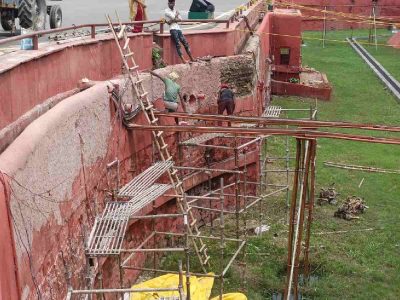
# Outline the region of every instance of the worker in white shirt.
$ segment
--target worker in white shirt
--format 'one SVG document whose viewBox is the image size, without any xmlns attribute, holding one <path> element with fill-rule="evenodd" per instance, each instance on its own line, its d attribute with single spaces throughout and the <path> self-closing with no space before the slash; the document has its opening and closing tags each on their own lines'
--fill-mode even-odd
<svg viewBox="0 0 400 300">
<path fill-rule="evenodd" d="M 175 0 L 168 0 L 168 7 L 165 11 L 165 16 L 166 22 L 170 27 L 170 33 L 173 40 L 175 44 L 177 52 L 179 56 L 183 63 L 188 62 L 184 59 L 180 44 L 182 43 L 191 61 L 194 61 L 190 49 L 189 45 L 186 39 L 183 34 L 178 22 L 182 20 L 182 18 L 179 12 L 175 7 Z"/>
</svg>

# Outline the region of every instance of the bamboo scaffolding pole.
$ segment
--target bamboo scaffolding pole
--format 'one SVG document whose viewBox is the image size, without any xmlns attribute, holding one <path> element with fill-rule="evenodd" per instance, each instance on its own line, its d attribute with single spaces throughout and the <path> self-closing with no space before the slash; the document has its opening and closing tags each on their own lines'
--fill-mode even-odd
<svg viewBox="0 0 400 300">
<path fill-rule="evenodd" d="M 118 250 L 122 253 L 139 253 L 144 252 L 142 253 L 152 252 L 150 253 L 157 252 L 184 252 L 185 250 L 185 248 L 147 248 L 145 249 L 120 249 Z"/>
<path fill-rule="evenodd" d="M 151 268 L 140 267 L 132 266 L 124 266 L 124 269 L 131 270 L 141 271 L 148 272 L 156 272 L 162 274 L 179 274 L 179 271 L 161 269 L 157 269 L 155 270 Z M 194 276 L 203 277 L 219 279 L 220 275 L 214 275 L 210 273 L 203 273 L 189 272 L 190 276 Z"/>
<path fill-rule="evenodd" d="M 259 202 L 263 200 L 268 197 L 272 196 L 281 192 L 287 189 L 286 187 L 281 189 L 270 193 L 266 195 L 264 195 L 254 201 L 248 205 L 247 204 L 246 209 L 249 209 L 255 205 Z M 244 209 L 243 209 L 239 212 L 242 213 L 246 210 Z"/>
<path fill-rule="evenodd" d="M 182 261 L 179 261 L 179 283 L 178 287 L 180 300 L 184 300 L 185 299 L 184 295 L 183 284 L 183 274 Z"/>
<path fill-rule="evenodd" d="M 150 219 L 167 218 L 175 218 L 183 216 L 179 214 L 160 214 L 158 215 L 153 215 L 135 216 L 131 216 L 130 219 Z"/>
<path fill-rule="evenodd" d="M 297 199 L 299 180 L 300 168 L 301 152 L 302 144 L 300 139 L 296 139 L 296 156 L 295 173 L 293 186 L 291 200 L 289 223 L 288 245 L 287 274 L 287 283 L 284 294 L 285 299 L 290 296 L 289 285 L 289 278 L 291 270 L 292 264 L 293 264 L 292 260 L 294 228 L 295 224 L 295 214 Z"/>
<path fill-rule="evenodd" d="M 191 285 L 190 278 L 190 239 L 189 237 L 190 233 L 188 229 L 188 226 L 185 226 L 186 230 L 185 231 L 185 250 L 184 248 L 186 259 L 186 274 L 185 272 L 186 279 L 186 296 L 187 300 L 191 300 L 191 288 L 190 283 Z M 189 211 L 186 211 L 183 217 L 184 217 L 184 224 L 186 225 L 189 223 L 188 216 Z M 184 194 L 184 198 L 186 201 L 186 194 Z"/>
<path fill-rule="evenodd" d="M 191 208 L 193 208 L 206 211 L 217 212 L 221 212 L 220 209 L 213 209 L 208 207 L 194 206 L 191 205 Z M 222 213 L 227 214 L 233 214 L 234 216 L 235 212 L 233 211 L 229 211 L 225 210 L 223 211 L 222 212 Z"/>
<path fill-rule="evenodd" d="M 256 138 L 246 143 L 239 146 L 238 147 L 237 149 L 240 151 L 241 150 L 244 148 L 249 146 L 253 144 L 258 142 L 261 138 L 259 137 Z"/>
<path fill-rule="evenodd" d="M 223 265 L 224 259 L 225 239 L 225 225 L 224 212 L 223 214 L 224 208 L 224 203 L 225 199 L 224 194 L 224 180 L 222 177 L 220 180 L 220 233 L 220 253 L 221 269 L 220 284 L 220 288 L 219 299 L 222 300 L 223 295 L 224 291 L 224 284 Z"/>
<path fill-rule="evenodd" d="M 162 292 L 179 291 L 178 288 L 156 288 L 154 289 L 102 289 L 82 290 L 70 290 L 68 293 L 71 295 L 84 295 L 91 294 L 89 295 L 98 294 L 107 294 L 126 293 L 130 293 L 128 294 L 137 293 L 141 293 Z"/>
<path fill-rule="evenodd" d="M 310 270 L 309 256 L 310 248 L 311 228 L 313 219 L 313 215 L 315 196 L 315 181 L 316 159 L 316 153 L 317 141 L 312 141 L 311 165 L 310 190 L 308 194 L 309 199 L 308 206 L 308 214 L 306 232 L 304 256 L 304 276 L 305 280 L 309 280 Z"/>
<path fill-rule="evenodd" d="M 189 132 L 212 133 L 229 133 L 253 135 L 268 134 L 278 136 L 290 136 L 302 139 L 311 139 L 322 138 L 342 140 L 371 143 L 382 144 L 400 145 L 400 138 L 389 138 L 368 136 L 330 132 L 326 132 L 313 130 L 293 129 L 269 128 L 252 127 L 252 128 L 221 127 L 211 127 L 189 126 L 181 126 L 169 125 L 165 126 L 149 125 L 135 125 L 131 124 L 126 127 L 131 130 L 162 131 L 169 131 L 173 132 L 176 131 Z M 380 131 L 399 132 L 397 129 L 389 129 L 387 130 L 382 130 Z"/>
<path fill-rule="evenodd" d="M 229 150 L 235 150 L 232 147 L 216 145 L 202 144 L 182 144 L 182 146 L 189 147 L 198 147 L 214 149 Z"/>
<path fill-rule="evenodd" d="M 204 168 L 188 167 L 176 166 L 175 168 L 179 170 L 188 170 L 201 171 L 210 172 L 225 173 L 236 174 L 236 173 L 240 174 L 244 173 L 242 171 L 232 170 L 222 169 L 208 168 Z"/>
<path fill-rule="evenodd" d="M 246 241 L 242 241 L 240 245 L 233 256 L 230 260 L 228 264 L 225 268 L 222 274 L 222 276 L 225 276 L 228 271 L 230 268 L 232 264 L 236 259 L 237 257 L 240 253 L 242 249 L 246 243 Z"/>
<path fill-rule="evenodd" d="M 242 249 L 242 257 L 241 264 L 242 274 L 242 278 L 241 283 L 242 291 L 245 291 L 247 284 L 246 271 L 247 267 L 246 262 L 246 247 L 248 238 L 247 233 L 247 229 L 248 207 L 248 203 L 247 198 L 248 200 L 247 189 L 248 186 L 247 181 L 248 177 L 247 162 L 247 152 L 244 152 L 244 161 L 245 159 L 244 168 L 245 174 L 244 178 L 243 195 L 244 193 L 243 202 L 244 202 L 243 206 L 244 206 L 240 211 L 243 217 L 243 227 L 244 239 L 245 243 Z"/>
<path fill-rule="evenodd" d="M 377 131 L 400 132 L 400 126 L 394 126 L 375 124 L 356 123 L 335 121 L 321 121 L 305 119 L 306 120 L 290 119 L 255 117 L 226 116 L 218 115 L 193 114 L 179 113 L 155 113 L 156 115 L 168 117 L 178 117 L 186 119 L 209 121 L 228 121 L 234 123 L 254 123 L 260 126 L 264 125 L 265 126 L 269 125 L 306 127 L 319 128 L 332 128 L 353 129 L 357 129 Z M 219 126 L 210 128 L 231 128 L 233 133 L 236 129 L 254 130 L 267 129 L 258 127 L 252 128 L 247 128 L 229 127 Z M 290 111 L 287 109 L 282 109 L 282 111 Z M 304 111 L 309 111 L 309 109 L 304 109 Z M 269 132 L 264 130 L 265 133 Z M 180 126 L 185 128 L 186 126 Z"/>
<path fill-rule="evenodd" d="M 140 249 L 144 247 L 144 244 L 145 246 L 152 237 L 153 239 L 153 236 L 157 233 L 153 231 L 137 248 L 135 249 Z M 135 256 L 135 253 L 133 253 L 129 255 L 122 263 L 122 265 L 124 265 L 129 262 L 129 260 Z"/>
<path fill-rule="evenodd" d="M 239 174 L 235 174 L 235 202 L 235 207 L 236 215 L 235 213 L 236 229 L 236 238 L 240 240 L 240 212 L 239 214 L 240 208 L 240 189 L 239 191 L 240 185 L 240 178 Z M 237 137 L 235 137 L 234 144 L 234 154 L 235 170 L 239 170 L 239 151 L 237 147 L 238 147 L 238 141 Z"/>
<path fill-rule="evenodd" d="M 348 165 L 339 163 L 329 162 L 324 162 L 324 165 L 330 167 L 349 170 L 355 170 L 369 172 L 381 173 L 392 174 L 400 174 L 400 170 L 392 170 L 379 168 L 364 166 L 352 165 Z"/>
<path fill-rule="evenodd" d="M 294 171 L 292 170 L 284 169 L 280 170 L 276 170 L 272 169 L 274 170 L 267 170 L 263 172 L 274 173 L 294 173 Z"/>
<path fill-rule="evenodd" d="M 298 281 L 299 263 L 301 251 L 304 220 L 304 215 L 305 205 L 308 187 L 308 180 L 311 157 L 311 151 L 310 147 L 311 143 L 309 140 L 302 141 L 303 154 L 302 159 L 302 163 L 303 167 L 301 172 L 302 178 L 300 186 L 300 195 L 299 200 L 297 217 L 294 236 L 294 253 L 292 253 L 290 270 L 289 274 L 289 280 L 287 286 L 287 293 L 284 297 L 288 300 L 290 300 L 291 296 L 292 288 L 293 286 L 293 296 L 295 300 L 299 299 L 298 298 Z"/>
<path fill-rule="evenodd" d="M 189 235 L 189 237 L 200 237 L 206 239 L 214 240 L 218 240 L 220 238 L 212 236 L 196 235 Z M 155 232 L 158 234 L 173 236 L 177 236 L 182 237 L 184 236 L 184 234 L 168 232 Z M 234 242 L 242 242 L 242 240 L 241 239 L 231 238 L 225 238 L 225 241 Z"/>
</svg>

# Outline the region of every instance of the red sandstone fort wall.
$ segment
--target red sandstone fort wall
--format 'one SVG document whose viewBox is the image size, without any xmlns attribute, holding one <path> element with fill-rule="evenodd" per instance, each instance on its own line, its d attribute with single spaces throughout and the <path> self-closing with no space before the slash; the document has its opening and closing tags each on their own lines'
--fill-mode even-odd
<svg viewBox="0 0 400 300">
<path fill-rule="evenodd" d="M 13 221 L 13 236 L 17 238 L 15 252 L 11 251 L 10 240 L 12 235 L 2 232 L 2 241 L 6 255 L 0 259 L 7 262 L 1 289 L 1 295 L 15 295 L 19 292 L 22 299 L 35 299 L 37 286 L 44 299 L 61 298 L 66 292 L 68 273 L 75 287 L 83 287 L 85 274 L 84 236 L 87 236 L 95 216 L 104 206 L 105 190 L 109 190 L 113 175 L 106 172 L 106 165 L 117 157 L 121 160 L 121 179 L 123 184 L 150 165 L 154 156 L 150 132 L 138 131 L 131 133 L 120 127 L 108 98 L 106 83 L 101 83 L 90 89 L 66 99 L 32 123 L 0 157 L 0 169 L 9 179 L 10 194 L 1 193 L 1 214 L 5 213 L 4 205 L 10 202 L 11 214 Z M 216 112 L 216 94 L 222 79 L 238 86 L 238 113 L 253 114 L 259 111 L 257 88 L 255 82 L 257 67 L 254 58 L 259 54 L 249 54 L 217 59 L 195 68 L 187 65 L 173 66 L 160 71 L 164 76 L 173 70 L 180 74 L 183 92 L 196 94 L 200 89 L 207 95 L 206 99 L 188 104 L 190 112 Z M 135 223 L 130 227 L 128 245 L 137 245 L 150 229 L 149 223 Z M 113 260 L 100 261 L 104 272 L 104 283 L 111 284 L 117 282 L 117 270 L 112 268 Z M 204 150 L 187 149 L 183 156 L 190 155 L 185 163 L 197 166 L 204 165 Z M 151 87 L 152 98 L 157 99 L 162 95 L 162 83 L 146 77 L 146 86 Z M 209 177 L 199 174 L 190 177 L 184 184 L 188 190 L 207 181 Z M 166 198 L 162 198 L 157 201 L 159 212 L 169 212 L 176 206 Z M 250 149 L 246 161 L 255 175 L 258 150 Z M 233 159 L 226 154 L 218 155 L 224 162 L 218 167 L 233 168 Z M 172 154 L 177 154 L 177 142 L 175 133 L 166 138 L 172 149 Z M 160 228 L 177 229 L 181 224 L 170 222 L 160 222 Z M 243 72 L 241 77 L 247 84 L 247 88 L 235 78 L 238 73 Z M 140 115 L 135 118 L 136 123 L 145 123 L 144 116 Z M 162 118 L 161 124 L 173 124 L 174 120 Z M 17 277 L 11 276 L 14 269 L 18 268 Z M 135 263 L 142 264 L 145 258 L 141 257 Z M 133 280 L 138 273 L 131 274 Z M 241 165 L 245 161 L 241 155 Z M 120 80 L 121 87 L 125 80 Z"/>
</svg>

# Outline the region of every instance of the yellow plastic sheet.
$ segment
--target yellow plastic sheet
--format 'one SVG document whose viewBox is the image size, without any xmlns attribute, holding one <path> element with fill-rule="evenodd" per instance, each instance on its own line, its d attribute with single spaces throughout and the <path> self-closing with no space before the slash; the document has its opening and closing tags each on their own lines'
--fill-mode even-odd
<svg viewBox="0 0 400 300">
<path fill-rule="evenodd" d="M 190 292 L 192 300 L 204 300 L 210 298 L 211 292 L 214 282 L 214 278 L 210 277 L 206 277 L 198 278 L 193 275 L 190 279 Z M 132 289 L 141 289 L 164 288 L 177 288 L 179 283 L 179 276 L 172 274 L 168 274 L 163 276 L 155 278 L 137 285 L 133 285 Z M 158 292 L 136 293 L 131 294 L 130 300 L 154 300 L 158 299 L 162 297 L 175 297 L 179 296 L 179 292 Z M 184 291 L 186 294 L 186 279 L 187 278 L 183 277 L 183 283 Z M 213 276 L 215 274 L 209 273 Z M 234 297 L 232 300 L 236 300 Z M 243 298 L 238 298 L 240 300 Z"/>
<path fill-rule="evenodd" d="M 227 294 L 223 295 L 222 299 L 225 300 L 247 300 L 247 298 L 244 294 L 238 293 L 229 293 L 231 294 Z M 215 297 L 211 300 L 219 300 L 219 296 Z"/>
<path fill-rule="evenodd" d="M 245 295 L 238 293 L 231 293 L 233 294 L 228 294 L 222 295 L 222 299 L 225 300 L 247 300 L 247 297 Z M 210 299 L 212 300 L 219 300 L 219 296 L 217 297 Z"/>
</svg>

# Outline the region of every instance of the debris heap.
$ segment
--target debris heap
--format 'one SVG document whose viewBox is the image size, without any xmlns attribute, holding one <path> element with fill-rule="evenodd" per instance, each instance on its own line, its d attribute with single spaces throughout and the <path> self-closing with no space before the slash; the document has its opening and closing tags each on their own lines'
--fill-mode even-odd
<svg viewBox="0 0 400 300">
<path fill-rule="evenodd" d="M 318 199 L 318 204 L 321 205 L 328 203 L 334 205 L 337 203 L 336 197 L 339 195 L 334 187 L 334 184 L 332 184 L 331 187 L 327 188 L 328 189 L 322 188 L 321 190 Z"/>
<path fill-rule="evenodd" d="M 334 216 L 340 218 L 347 220 L 359 219 L 358 215 L 362 213 L 369 207 L 365 205 L 365 204 L 363 199 L 359 197 L 353 196 L 347 198 L 344 204 L 335 212 Z"/>
</svg>

